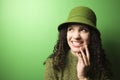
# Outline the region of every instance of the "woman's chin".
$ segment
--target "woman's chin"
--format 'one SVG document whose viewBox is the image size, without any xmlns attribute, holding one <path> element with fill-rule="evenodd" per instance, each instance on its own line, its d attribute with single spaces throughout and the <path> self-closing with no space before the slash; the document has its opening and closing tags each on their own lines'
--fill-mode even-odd
<svg viewBox="0 0 120 80">
<path fill-rule="evenodd" d="M 71 49 L 71 51 L 75 53 L 79 53 L 80 52 L 80 48 L 73 48 L 75 49 Z M 81 47 L 81 48 L 84 52 L 85 48 L 83 47 Z"/>
</svg>

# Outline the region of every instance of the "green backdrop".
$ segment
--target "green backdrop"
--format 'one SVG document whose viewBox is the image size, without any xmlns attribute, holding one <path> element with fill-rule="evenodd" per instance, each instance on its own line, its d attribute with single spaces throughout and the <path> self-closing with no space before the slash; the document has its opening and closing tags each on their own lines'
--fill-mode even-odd
<svg viewBox="0 0 120 80">
<path fill-rule="evenodd" d="M 57 26 L 61 23 L 65 21 L 67 17 L 70 10 L 75 7 L 81 5 L 87 6 L 91 8 L 96 12 L 97 16 L 98 19 L 97 24 L 98 29 L 101 31 L 102 36 L 103 47 L 105 48 L 107 55 L 107 57 L 111 60 L 113 73 L 114 71 L 115 79 L 113 80 L 120 80 L 120 75 L 119 77 L 120 71 L 120 62 L 119 64 L 120 58 L 120 45 L 120 14 L 120 8 L 119 10 L 120 1 L 118 0 L 0 0 L 0 80 L 43 80 L 44 71 L 44 67 L 43 63 L 50 53 L 52 53 L 54 45 L 56 42 L 57 36 L 58 34 L 57 30 Z"/>
</svg>

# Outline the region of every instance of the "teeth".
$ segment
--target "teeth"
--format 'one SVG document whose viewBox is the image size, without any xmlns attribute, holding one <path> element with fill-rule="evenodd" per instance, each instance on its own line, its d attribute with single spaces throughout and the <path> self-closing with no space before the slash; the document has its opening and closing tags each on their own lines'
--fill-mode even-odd
<svg viewBox="0 0 120 80">
<path fill-rule="evenodd" d="M 79 42 L 73 42 L 73 45 L 76 46 L 81 46 L 81 43 Z"/>
</svg>

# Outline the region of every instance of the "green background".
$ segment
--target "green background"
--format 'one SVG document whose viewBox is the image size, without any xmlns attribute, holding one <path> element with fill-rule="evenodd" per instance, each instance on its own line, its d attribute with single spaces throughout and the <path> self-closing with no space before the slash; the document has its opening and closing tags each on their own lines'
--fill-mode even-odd
<svg viewBox="0 0 120 80">
<path fill-rule="evenodd" d="M 118 0 L 0 0 L 0 80 L 43 80 L 44 71 L 44 67 L 43 63 L 50 53 L 52 53 L 55 42 L 56 44 L 57 34 L 58 36 L 57 27 L 58 25 L 66 20 L 67 17 L 70 10 L 75 7 L 78 6 L 82 5 L 87 6 L 91 8 L 96 12 L 98 20 L 97 22 L 97 26 L 98 28 L 101 32 L 102 41 L 104 49 L 106 50 L 107 56 L 111 61 L 112 65 L 112 69 L 114 73 L 115 77 L 115 79 L 113 80 L 120 80 L 120 57 L 120 45 L 120 7 L 119 9 L 120 1 Z"/>
</svg>

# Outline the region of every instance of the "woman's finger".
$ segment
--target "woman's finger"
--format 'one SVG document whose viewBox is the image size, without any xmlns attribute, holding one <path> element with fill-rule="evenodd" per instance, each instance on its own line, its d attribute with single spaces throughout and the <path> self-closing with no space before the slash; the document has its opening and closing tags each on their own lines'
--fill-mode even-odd
<svg viewBox="0 0 120 80">
<path fill-rule="evenodd" d="M 87 59 L 85 55 L 85 54 L 81 48 L 80 46 L 81 55 L 84 63 L 86 66 L 87 64 L 87 60 L 85 59 Z"/>
<path fill-rule="evenodd" d="M 87 45 L 85 45 L 86 56 L 87 58 L 87 62 L 90 66 L 90 56 L 89 51 Z"/>
<path fill-rule="evenodd" d="M 78 61 L 81 63 L 84 63 L 82 57 L 81 53 L 76 53 L 77 57 L 78 57 Z"/>
</svg>

